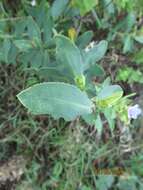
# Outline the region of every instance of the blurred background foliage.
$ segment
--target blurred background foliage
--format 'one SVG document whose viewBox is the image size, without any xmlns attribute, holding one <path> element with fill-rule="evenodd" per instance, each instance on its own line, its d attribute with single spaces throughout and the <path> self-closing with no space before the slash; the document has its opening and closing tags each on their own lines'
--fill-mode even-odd
<svg viewBox="0 0 143 190">
<path fill-rule="evenodd" d="M 71 71 L 62 64 L 58 62 L 55 56 L 56 45 L 54 36 L 58 33 L 69 37 L 82 51 L 93 41 L 97 44 L 102 40 L 107 40 L 109 45 L 106 55 L 100 60 L 101 52 L 92 54 L 96 60 L 96 64 L 91 68 L 91 72 L 87 73 L 88 79 L 96 84 L 97 89 L 111 82 L 120 84 L 124 90 L 125 95 L 136 93 L 131 100 L 123 99 L 115 109 L 119 111 L 123 121 L 126 120 L 124 105 L 131 101 L 134 104 L 139 104 L 143 109 L 143 98 L 142 94 L 143 72 L 143 1 L 141 0 L 48 0 L 39 0 L 35 1 L 23 0 L 1 0 L 0 3 L 0 165 L 0 172 L 3 171 L 1 167 L 15 156 L 22 156 L 26 162 L 24 171 L 20 179 L 15 178 L 12 182 L 8 179 L 2 183 L 0 177 L 0 188 L 9 190 L 13 189 L 22 190 L 28 189 L 33 190 L 108 190 L 112 189 L 117 190 L 143 190 L 143 159 L 142 152 L 143 122 L 142 117 L 135 121 L 131 121 L 131 125 L 129 129 L 117 120 L 115 119 L 114 110 L 107 109 L 104 114 L 94 120 L 92 117 L 84 121 L 77 118 L 74 122 L 66 122 L 62 119 L 55 121 L 49 116 L 33 116 L 26 112 L 18 102 L 16 98 L 16 94 L 25 88 L 37 83 L 45 81 L 61 81 L 73 83 L 72 75 Z M 92 82 L 89 91 L 92 95 Z M 120 175 L 115 168 L 122 170 Z"/>
</svg>

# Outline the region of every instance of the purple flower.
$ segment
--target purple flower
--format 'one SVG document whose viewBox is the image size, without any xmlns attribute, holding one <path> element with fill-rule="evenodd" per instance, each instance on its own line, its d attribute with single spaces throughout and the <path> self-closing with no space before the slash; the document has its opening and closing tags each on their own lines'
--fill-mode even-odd
<svg viewBox="0 0 143 190">
<path fill-rule="evenodd" d="M 128 118 L 131 119 L 137 119 L 140 114 L 141 116 L 142 111 L 137 103 L 136 105 L 132 106 L 131 105 L 128 109 Z"/>
</svg>

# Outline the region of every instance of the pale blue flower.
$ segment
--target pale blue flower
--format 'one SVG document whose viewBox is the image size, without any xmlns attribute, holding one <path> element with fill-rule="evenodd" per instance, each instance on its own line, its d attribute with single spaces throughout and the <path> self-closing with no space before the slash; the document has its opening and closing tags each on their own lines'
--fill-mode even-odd
<svg viewBox="0 0 143 190">
<path fill-rule="evenodd" d="M 128 109 L 128 118 L 131 119 L 137 119 L 140 114 L 141 116 L 142 111 L 138 104 L 137 104 L 133 106 L 130 106 Z"/>
</svg>

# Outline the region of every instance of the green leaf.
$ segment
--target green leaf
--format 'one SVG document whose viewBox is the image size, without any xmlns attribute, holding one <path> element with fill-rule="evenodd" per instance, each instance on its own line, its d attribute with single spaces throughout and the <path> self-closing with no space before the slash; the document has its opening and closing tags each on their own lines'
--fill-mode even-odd
<svg viewBox="0 0 143 190">
<path fill-rule="evenodd" d="M 134 39 L 138 42 L 142 44 L 143 44 L 143 36 L 135 36 Z"/>
<path fill-rule="evenodd" d="M 11 46 L 11 43 L 9 39 L 5 39 L 3 43 L 3 52 L 4 60 L 7 64 L 8 62 L 8 57 Z"/>
<path fill-rule="evenodd" d="M 34 114 L 50 114 L 56 119 L 62 117 L 66 120 L 72 120 L 76 118 L 76 117 L 84 114 L 88 114 L 92 112 L 92 103 L 87 96 L 86 93 L 83 92 L 75 86 L 69 84 L 57 82 L 44 82 L 46 83 L 41 83 L 33 86 L 23 91 L 17 95 L 17 96 L 20 101 L 28 110 Z"/>
<path fill-rule="evenodd" d="M 104 40 L 100 42 L 96 45 L 90 50 L 88 52 L 84 52 L 84 54 L 83 54 L 85 62 L 84 69 L 85 70 L 90 67 L 90 64 L 93 63 L 97 62 L 102 59 L 105 54 L 107 50 L 108 45 L 107 41 Z"/>
<path fill-rule="evenodd" d="M 35 31 L 37 31 L 37 36 L 39 36 L 38 38 L 40 37 L 41 40 L 41 32 L 42 34 L 42 39 L 45 44 L 46 42 L 46 45 L 49 45 L 50 40 L 51 42 L 52 34 L 52 30 L 54 26 L 53 17 L 52 19 L 51 11 L 51 7 L 50 9 L 48 1 L 44 0 L 40 1 L 38 6 L 34 7 L 28 8 L 28 15 L 30 15 L 34 18 L 35 24 L 34 23 L 35 27 Z M 40 32 L 39 30 L 40 28 Z"/>
<path fill-rule="evenodd" d="M 119 69 L 116 77 L 116 81 L 122 81 L 130 83 L 136 82 L 141 83 L 143 83 L 142 72 L 139 70 L 135 70 L 134 68 L 130 67 L 124 67 L 120 69 Z"/>
<path fill-rule="evenodd" d="M 143 64 L 143 49 L 139 50 L 141 51 L 135 52 L 135 53 L 133 57 L 133 61 L 137 63 L 138 64 Z"/>
<path fill-rule="evenodd" d="M 125 20 L 125 26 L 126 32 L 128 32 L 129 33 L 133 28 L 136 23 L 136 14 L 132 12 L 130 12 L 127 16 Z"/>
<path fill-rule="evenodd" d="M 116 115 L 114 110 L 111 108 L 106 108 L 104 111 L 104 115 L 108 122 L 109 126 L 109 127 L 111 130 L 112 132 L 114 130 L 115 124 L 115 119 Z"/>
<path fill-rule="evenodd" d="M 100 115 L 98 114 L 96 119 L 95 122 L 95 126 L 99 135 L 101 135 L 103 127 L 102 121 Z"/>
<path fill-rule="evenodd" d="M 65 9 L 69 1 L 70 0 L 55 0 L 52 6 L 52 15 L 54 19 L 57 19 L 60 15 L 61 17 L 61 15 Z"/>
<path fill-rule="evenodd" d="M 27 52 L 28 50 L 33 48 L 33 45 L 31 41 L 30 40 L 26 40 L 22 39 L 23 40 L 14 40 L 13 42 L 15 45 L 19 50 L 19 51 L 23 52 Z"/>
<path fill-rule="evenodd" d="M 52 178 L 54 178 L 54 180 L 59 180 L 60 174 L 61 174 L 63 170 L 63 166 L 62 166 L 61 162 L 56 162 L 56 163 L 53 169 L 53 173 Z"/>
<path fill-rule="evenodd" d="M 111 86 L 106 86 L 101 89 L 97 95 L 97 97 L 96 101 L 98 105 L 102 108 L 104 108 L 109 107 L 113 105 L 122 97 L 123 93 L 123 92 L 122 88 L 118 85 L 109 85 Z"/>
<path fill-rule="evenodd" d="M 127 35 L 124 40 L 123 54 L 124 53 L 125 54 L 132 51 L 133 49 L 133 41 L 134 43 L 132 36 L 131 35 Z"/>
<path fill-rule="evenodd" d="M 43 66 L 38 70 L 37 74 L 38 76 L 46 81 L 50 81 L 55 82 L 53 81 L 63 82 L 70 83 L 74 83 L 74 79 L 73 81 L 72 76 L 70 76 L 70 73 L 62 68 L 61 65 L 58 66 L 54 65 L 56 66 L 52 66 L 44 67 Z"/>
<path fill-rule="evenodd" d="M 52 18 L 49 12 L 44 14 L 47 14 L 45 15 L 46 19 L 43 20 L 43 41 L 48 44 L 49 44 L 49 43 L 52 39 L 52 30 L 54 26 L 54 23 Z"/>
<path fill-rule="evenodd" d="M 82 75 L 83 73 L 83 66 L 82 57 L 80 51 L 76 45 L 75 47 L 75 45 L 70 39 L 66 37 L 61 35 L 57 35 L 56 37 L 57 53 L 57 59 L 61 60 L 60 61 L 71 69 L 75 77 L 78 76 Z"/>
<path fill-rule="evenodd" d="M 17 56 L 19 53 L 18 49 L 17 49 L 13 43 L 11 43 L 11 47 L 8 54 L 8 63 L 11 64 L 16 64 L 17 62 Z"/>
<path fill-rule="evenodd" d="M 118 31 L 123 30 L 127 33 L 129 33 L 132 29 L 136 21 L 136 19 L 134 15 L 135 14 L 130 13 L 123 19 L 122 19 L 118 22 L 117 23 L 112 29 L 111 27 L 111 30 L 108 35 L 108 41 L 110 41 L 114 40 L 115 36 L 116 38 L 116 33 L 118 33 Z"/>
<path fill-rule="evenodd" d="M 91 188 L 86 186 L 84 186 L 80 188 L 82 189 L 80 190 L 91 190 Z"/>
<path fill-rule="evenodd" d="M 78 47 L 82 49 L 86 47 L 90 42 L 92 40 L 93 36 L 94 35 L 92 31 L 87 31 L 85 32 L 81 35 L 78 37 L 77 42 Z"/>
<path fill-rule="evenodd" d="M 125 179 L 120 177 L 118 182 L 117 186 L 119 190 L 137 190 L 138 189 L 137 184 L 139 183 L 137 183 L 139 179 L 138 178 L 136 175 L 127 174 L 129 175 L 126 177 L 129 177 Z M 141 165 L 140 168 L 142 168 Z M 143 188 L 139 189 L 142 190 L 142 189 Z"/>
<path fill-rule="evenodd" d="M 27 21 L 27 27 L 28 37 L 29 35 L 30 39 L 34 40 L 32 39 L 36 40 L 39 44 L 41 41 L 41 33 L 40 29 L 38 25 L 32 17 L 29 17 Z"/>
<path fill-rule="evenodd" d="M 77 5 L 78 9 L 79 7 L 80 13 L 82 16 L 86 14 L 86 13 L 90 11 L 98 4 L 98 0 L 73 0 L 73 5 L 74 3 L 76 7 Z"/>
<path fill-rule="evenodd" d="M 103 69 L 100 65 L 96 64 L 92 65 L 90 67 L 87 71 L 87 79 L 93 80 L 92 79 L 94 78 L 92 77 L 100 76 L 104 76 L 105 74 L 104 70 Z"/>
<path fill-rule="evenodd" d="M 16 20 L 18 21 L 14 23 L 14 35 L 18 37 L 18 36 L 21 37 L 21 35 L 25 33 L 26 30 L 25 30 L 27 26 L 27 19 L 21 19 L 23 20 L 19 19 L 21 20 Z"/>
<path fill-rule="evenodd" d="M 99 190 L 109 190 L 107 189 L 111 188 L 112 185 L 114 181 L 114 176 L 112 175 L 99 175 L 97 180 L 96 181 L 96 188 Z"/>
<path fill-rule="evenodd" d="M 48 65 L 49 61 L 49 55 L 47 51 L 48 50 L 44 50 L 44 51 L 40 49 L 31 49 L 27 52 L 25 52 L 21 54 L 18 58 L 19 58 L 18 60 L 24 64 L 22 65 L 24 68 L 28 68 L 26 67 L 30 66 L 30 68 L 39 69 L 41 67 L 46 67 Z"/>
<path fill-rule="evenodd" d="M 115 8 L 114 3 L 110 0 L 104 0 L 103 3 L 104 1 L 105 12 L 106 10 L 107 14 L 112 15 L 115 13 Z"/>
<path fill-rule="evenodd" d="M 93 111 L 93 113 L 84 115 L 82 115 L 83 120 L 88 124 L 91 125 L 95 125 L 95 121 L 97 116 Z"/>
<path fill-rule="evenodd" d="M 125 82 L 126 80 L 127 82 L 130 77 L 132 73 L 132 71 L 133 69 L 129 67 L 124 67 L 120 69 L 119 69 L 116 76 L 116 81 L 124 81 Z"/>
<path fill-rule="evenodd" d="M 11 41 L 9 39 L 5 38 L 2 45 L 1 44 L 0 51 L 0 61 L 2 61 L 6 63 L 8 63 L 8 56 L 10 51 L 11 45 Z"/>
</svg>

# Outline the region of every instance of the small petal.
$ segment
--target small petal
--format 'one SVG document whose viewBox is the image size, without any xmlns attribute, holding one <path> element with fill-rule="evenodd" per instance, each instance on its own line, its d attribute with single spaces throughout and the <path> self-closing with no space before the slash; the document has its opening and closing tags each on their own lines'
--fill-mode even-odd
<svg viewBox="0 0 143 190">
<path fill-rule="evenodd" d="M 93 47 L 94 49 L 95 43 L 94 41 L 93 41 L 85 48 L 85 52 L 89 52 Z"/>
<path fill-rule="evenodd" d="M 85 52 L 89 52 L 90 50 L 91 49 L 87 46 L 85 49 Z"/>
<path fill-rule="evenodd" d="M 88 45 L 92 48 L 95 46 L 95 42 L 93 41 Z"/>
<path fill-rule="evenodd" d="M 131 105 L 128 109 L 128 118 L 131 119 L 137 119 L 140 114 L 141 116 L 142 111 L 137 103 L 136 105 L 132 106 Z"/>
</svg>

